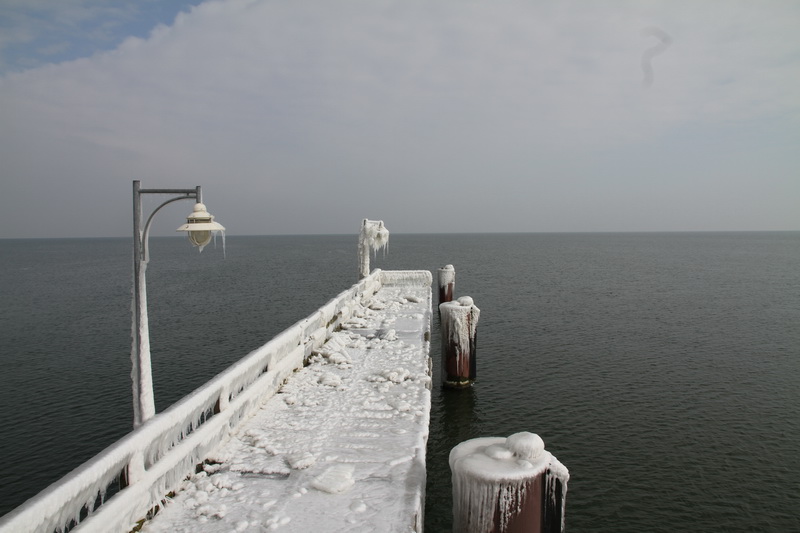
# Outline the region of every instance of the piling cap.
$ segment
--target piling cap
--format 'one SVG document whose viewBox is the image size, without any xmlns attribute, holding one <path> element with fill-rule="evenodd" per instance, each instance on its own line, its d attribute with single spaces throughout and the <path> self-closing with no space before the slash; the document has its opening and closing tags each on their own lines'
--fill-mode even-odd
<svg viewBox="0 0 800 533">
<path fill-rule="evenodd" d="M 507 437 L 505 446 L 518 457 L 529 461 L 538 458 L 544 451 L 544 441 L 536 434 L 528 432 L 520 432 Z"/>
<path fill-rule="evenodd" d="M 544 443 L 538 435 L 527 432 L 513 434 L 509 438 L 491 437 L 472 439 L 461 443 L 451 450 L 449 461 L 452 473 L 487 482 L 515 482 L 528 480 L 545 471 L 551 463 L 552 456 L 544 450 Z"/>
<path fill-rule="evenodd" d="M 459 298 L 458 297 L 457 301 L 461 306 L 465 306 L 469 307 L 474 305 L 474 303 L 473 299 L 469 296 L 463 296 Z"/>
</svg>

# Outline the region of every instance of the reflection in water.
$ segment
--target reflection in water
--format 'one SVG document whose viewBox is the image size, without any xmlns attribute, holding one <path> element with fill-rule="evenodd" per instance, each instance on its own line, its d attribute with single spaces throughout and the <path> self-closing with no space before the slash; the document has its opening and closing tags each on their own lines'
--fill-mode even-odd
<svg viewBox="0 0 800 533">
<path fill-rule="evenodd" d="M 452 497 L 449 470 L 445 469 L 451 449 L 461 442 L 480 436 L 480 417 L 479 410 L 475 408 L 478 400 L 478 391 L 474 388 L 452 389 L 441 388 L 436 380 L 432 395 L 432 414 L 427 454 L 428 468 L 427 492 L 428 506 L 434 501 L 436 510 L 452 509 Z M 438 532 L 449 531 L 452 521 L 451 513 L 426 513 L 425 530 Z M 430 468 L 431 464 L 441 465 L 435 471 Z M 438 350 L 432 349 L 434 356 L 438 356 Z"/>
</svg>

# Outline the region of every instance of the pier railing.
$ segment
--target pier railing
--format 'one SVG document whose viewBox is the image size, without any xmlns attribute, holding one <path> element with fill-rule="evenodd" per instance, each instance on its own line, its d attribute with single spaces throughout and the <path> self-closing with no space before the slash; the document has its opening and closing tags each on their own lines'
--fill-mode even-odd
<svg viewBox="0 0 800 533">
<path fill-rule="evenodd" d="M 431 274 L 425 271 L 376 271 L 337 296 L 308 317 L 298 322 L 111 446 L 0 519 L 0 533 L 13 533 L 66 531 L 75 528 L 83 532 L 129 531 L 131 525 L 143 518 L 164 500 L 238 425 L 278 391 L 283 382 L 349 318 L 358 307 L 366 304 L 383 285 L 394 285 L 424 281 L 430 284 Z M 123 488 L 106 500 L 108 490 L 118 485 Z"/>
</svg>

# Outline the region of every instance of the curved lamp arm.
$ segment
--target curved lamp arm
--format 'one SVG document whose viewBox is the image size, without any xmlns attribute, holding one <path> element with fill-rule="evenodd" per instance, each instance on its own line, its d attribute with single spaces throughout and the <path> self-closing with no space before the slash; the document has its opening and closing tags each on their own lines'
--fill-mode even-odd
<svg viewBox="0 0 800 533">
<path fill-rule="evenodd" d="M 152 221 L 154 216 L 160 209 L 169 204 L 176 201 L 188 199 L 195 199 L 199 197 L 195 195 L 189 195 L 188 192 L 185 196 L 181 196 L 170 199 L 162 203 L 152 211 L 148 218 L 142 231 L 140 256 L 142 261 L 146 263 L 149 262 L 149 233 Z"/>
</svg>

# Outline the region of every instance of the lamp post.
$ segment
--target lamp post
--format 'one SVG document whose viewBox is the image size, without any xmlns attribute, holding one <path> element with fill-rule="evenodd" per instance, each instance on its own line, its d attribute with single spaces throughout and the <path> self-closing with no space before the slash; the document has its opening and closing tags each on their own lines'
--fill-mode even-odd
<svg viewBox="0 0 800 533">
<path fill-rule="evenodd" d="M 187 223 L 178 228 L 177 231 L 187 231 L 190 242 L 201 249 L 211 241 L 212 233 L 226 229 L 214 220 L 202 203 L 201 186 L 191 189 L 142 189 L 139 180 L 133 180 L 133 293 L 132 350 L 131 354 L 132 366 L 134 421 L 135 429 L 154 416 L 155 412 L 152 378 L 146 293 L 146 267 L 149 260 L 148 240 L 150 227 L 155 213 L 168 204 L 179 200 L 192 199 L 196 201 L 193 211 L 187 218 Z M 175 194 L 179 196 L 168 199 L 155 208 L 142 227 L 142 194 Z"/>
</svg>

